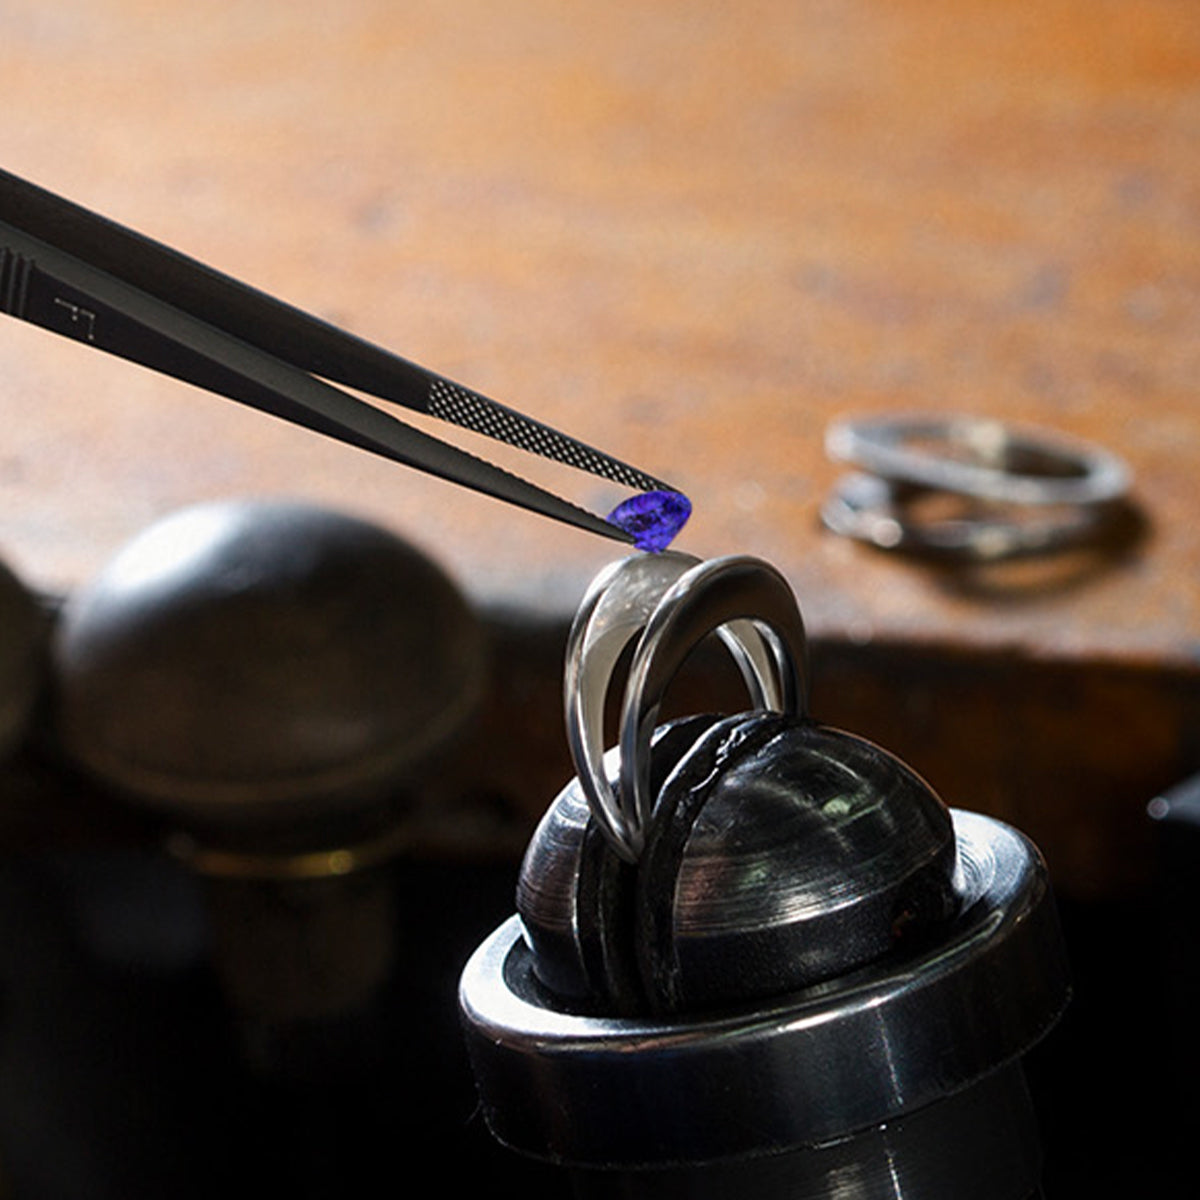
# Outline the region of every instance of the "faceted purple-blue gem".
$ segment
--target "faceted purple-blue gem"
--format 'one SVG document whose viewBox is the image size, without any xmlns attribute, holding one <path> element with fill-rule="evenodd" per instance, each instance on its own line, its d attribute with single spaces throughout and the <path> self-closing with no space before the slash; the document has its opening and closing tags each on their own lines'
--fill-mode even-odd
<svg viewBox="0 0 1200 1200">
<path fill-rule="evenodd" d="M 632 535 L 636 547 L 644 551 L 657 552 L 665 550 L 689 518 L 692 508 L 691 501 L 681 493 L 663 490 L 641 493 L 621 503 L 607 516 L 607 520 Z"/>
</svg>

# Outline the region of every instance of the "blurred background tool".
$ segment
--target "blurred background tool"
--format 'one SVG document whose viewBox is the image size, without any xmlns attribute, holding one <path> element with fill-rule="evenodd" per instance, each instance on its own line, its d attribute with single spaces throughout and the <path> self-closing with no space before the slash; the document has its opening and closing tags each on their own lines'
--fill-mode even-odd
<svg viewBox="0 0 1200 1200">
<path fill-rule="evenodd" d="M 369 1004 L 392 966 L 396 916 L 382 864 L 405 847 L 403 799 L 431 758 L 464 726 L 480 696 L 483 668 L 479 625 L 453 584 L 437 567 L 393 535 L 347 516 L 296 503 L 230 503 L 197 506 L 161 520 L 119 551 L 101 574 L 67 603 L 54 637 L 55 731 L 68 760 L 117 797 L 162 815 L 172 830 L 169 845 L 208 882 L 218 968 L 236 1012 L 269 1028 L 353 1013 Z"/>
</svg>

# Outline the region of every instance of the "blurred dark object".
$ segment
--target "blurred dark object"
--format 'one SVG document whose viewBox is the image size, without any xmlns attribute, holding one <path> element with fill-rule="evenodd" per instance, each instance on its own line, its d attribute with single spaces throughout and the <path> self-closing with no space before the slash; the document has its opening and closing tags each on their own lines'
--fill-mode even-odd
<svg viewBox="0 0 1200 1200">
<path fill-rule="evenodd" d="M 1200 1038 L 1196 1033 L 1196 1018 L 1200 1010 L 1200 774 L 1187 779 L 1149 801 L 1148 816 L 1153 826 L 1158 867 L 1154 900 L 1155 947 L 1160 955 L 1162 987 L 1158 1020 L 1168 1032 L 1169 1049 L 1165 1049 L 1161 1068 L 1171 1077 L 1179 1099 L 1173 1107 L 1187 1124 L 1194 1124 L 1200 1117 L 1200 1099 L 1194 1083 L 1200 1075 Z"/>
<path fill-rule="evenodd" d="M 288 1188 L 299 1197 L 368 1194 L 416 1163 L 431 1163 L 449 1186 L 518 1189 L 530 1200 L 561 1200 L 566 1191 L 560 1170 L 530 1163 L 495 1145 L 482 1122 L 455 1009 L 459 973 L 478 942 L 512 910 L 518 863 L 396 861 L 389 869 L 401 910 L 423 915 L 404 929 L 397 953 L 405 968 L 382 988 L 371 1061 L 332 1086 L 327 1071 L 282 1084 L 249 1070 L 217 981 L 205 961 L 204 907 L 198 883 L 180 864 L 143 853 L 92 850 L 85 853 L 45 854 L 0 863 L 0 1157 L 15 1200 L 145 1200 L 256 1196 Z M 1122 1200 L 1131 1195 L 1170 1195 L 1186 1175 L 1189 1132 L 1173 1065 L 1178 1040 L 1165 1026 L 1151 907 L 1130 901 L 1084 904 L 1058 899 L 1071 964 L 1075 998 L 1052 1038 L 1033 1050 L 1024 1062 L 1046 1152 L 1043 1182 L 1047 1200 Z M 315 1042 L 336 1058 L 338 1030 L 333 1022 Z"/>
<path fill-rule="evenodd" d="M 369 1006 L 393 965 L 396 910 L 383 864 L 405 845 L 406 801 L 435 753 L 459 732 L 478 700 L 483 672 L 479 622 L 449 578 L 425 556 L 372 524 L 308 505 L 262 501 L 205 505 L 158 521 L 118 553 L 98 577 L 66 602 L 54 642 L 55 728 L 65 756 L 119 801 L 160 814 L 172 831 L 167 846 L 205 881 L 214 957 L 231 1006 L 246 1021 L 250 1047 L 267 1064 L 282 1056 L 307 1024 L 342 1020 Z"/>
</svg>

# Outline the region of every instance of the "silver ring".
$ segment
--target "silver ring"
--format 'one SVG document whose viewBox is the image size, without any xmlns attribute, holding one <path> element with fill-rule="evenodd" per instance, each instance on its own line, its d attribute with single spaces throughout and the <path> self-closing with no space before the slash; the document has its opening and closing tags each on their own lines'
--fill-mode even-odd
<svg viewBox="0 0 1200 1200">
<path fill-rule="evenodd" d="M 642 632 L 661 599 L 681 577 L 701 563 L 691 555 L 671 552 L 632 555 L 607 566 L 592 582 L 576 614 L 568 638 L 564 675 L 564 706 L 568 743 L 578 778 L 593 817 L 622 858 L 634 862 L 641 850 L 641 829 L 632 804 L 624 804 L 613 790 L 604 761 L 604 708 L 614 668 L 627 645 Z M 716 632 L 735 660 L 755 707 L 780 707 L 787 684 L 777 668 L 777 658 L 754 622 L 736 619 L 722 622 Z"/>
<path fill-rule="evenodd" d="M 1093 505 L 1115 500 L 1127 491 L 1131 477 L 1124 460 L 1102 448 L 1040 431 L 1022 430 L 998 420 L 965 416 L 938 417 L 906 416 L 834 422 L 826 433 L 826 449 L 831 458 L 854 464 L 885 479 L 1001 502 L 1025 505 Z"/>
<path fill-rule="evenodd" d="M 705 635 L 723 625 L 740 620 L 751 621 L 770 651 L 780 688 L 777 704 L 761 705 L 803 718 L 807 711 L 807 645 L 802 619 L 791 587 L 777 570 L 761 560 L 744 556 L 731 556 L 704 562 L 690 569 L 665 593 L 649 618 L 634 654 L 622 708 L 620 740 L 620 793 L 622 814 L 639 851 L 653 807 L 649 784 L 649 747 L 665 691 L 690 652 Z"/>
<path fill-rule="evenodd" d="M 1092 539 L 1109 518 L 1108 508 L 1100 504 L 1019 509 L 1018 505 L 986 514 L 923 519 L 912 511 L 914 502 L 929 491 L 868 474 L 853 473 L 840 478 L 821 508 L 821 519 L 831 531 L 888 550 L 900 550 L 963 561 L 982 563 L 1063 549 Z"/>
</svg>

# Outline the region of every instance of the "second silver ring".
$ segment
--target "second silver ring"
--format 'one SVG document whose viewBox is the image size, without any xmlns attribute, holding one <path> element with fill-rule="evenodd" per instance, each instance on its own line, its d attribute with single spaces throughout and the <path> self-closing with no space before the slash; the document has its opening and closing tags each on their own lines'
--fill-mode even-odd
<svg viewBox="0 0 1200 1200">
<path fill-rule="evenodd" d="M 649 823 L 654 799 L 650 792 L 650 744 L 667 688 L 690 653 L 706 635 L 733 622 L 751 624 L 767 649 L 780 690 L 774 704 L 759 704 L 798 718 L 807 715 L 807 642 L 802 619 L 793 591 L 781 573 L 764 561 L 747 556 L 728 556 L 701 563 L 684 574 L 663 596 L 645 626 L 631 665 L 622 709 L 620 741 L 620 794 L 639 835 Z"/>
<path fill-rule="evenodd" d="M 594 818 L 619 855 L 631 863 L 639 857 L 649 807 L 645 785 L 622 786 L 615 792 L 604 759 L 604 708 L 617 663 L 629 643 L 643 634 L 662 602 L 699 568 L 710 566 L 687 554 L 633 555 L 610 565 L 594 579 L 577 613 L 569 635 L 564 675 L 564 705 L 568 742 L 580 784 Z M 751 612 L 732 612 L 707 626 L 705 633 L 715 630 L 736 662 L 755 708 L 782 709 L 791 705 L 797 693 L 796 673 L 781 665 L 785 660 Z M 639 643 L 634 663 L 646 658 Z M 693 596 L 694 585 L 683 587 L 683 596 Z M 627 686 L 623 712 L 629 709 L 629 690 Z M 648 753 L 648 745 L 635 751 L 641 756 Z M 680 661 L 685 657 L 698 638 L 690 642 Z"/>
</svg>

